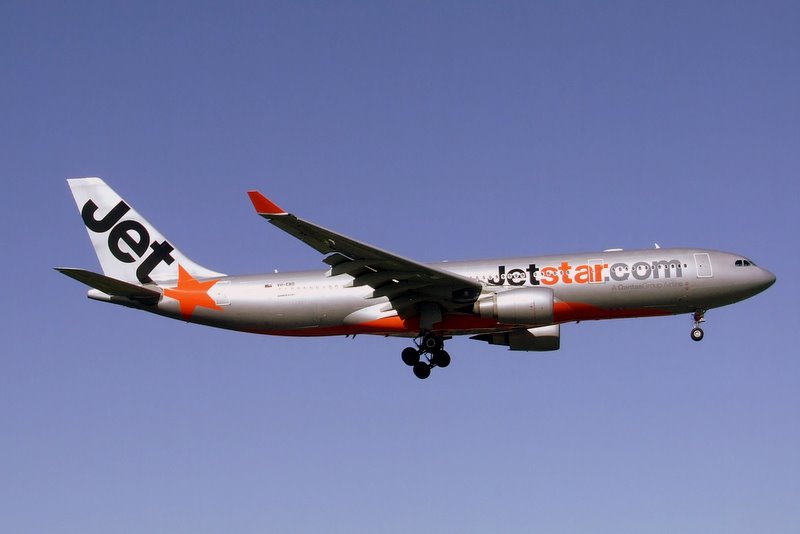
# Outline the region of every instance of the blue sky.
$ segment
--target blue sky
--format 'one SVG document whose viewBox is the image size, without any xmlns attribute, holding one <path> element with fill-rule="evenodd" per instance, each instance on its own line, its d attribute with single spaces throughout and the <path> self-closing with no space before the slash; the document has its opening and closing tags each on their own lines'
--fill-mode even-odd
<svg viewBox="0 0 800 534">
<path fill-rule="evenodd" d="M 9 532 L 428 532 L 796 532 L 800 523 L 800 367 L 794 335 L 798 325 L 796 269 L 800 156 L 800 10 L 794 2 L 275 2 L 249 3 L 5 2 L 0 11 L 2 216 L 5 346 L 0 365 L 0 531 Z M 323 267 L 317 254 L 255 216 L 244 191 L 257 187 L 291 212 L 414 259 L 433 260 L 661 246 L 699 246 L 743 253 L 777 274 L 777 285 L 749 301 L 708 313 L 703 343 L 691 342 L 689 317 L 565 324 L 558 354 L 513 353 L 464 339 L 448 342 L 453 364 L 422 383 L 399 360 L 405 340 L 376 338 L 283 339 L 208 329 L 90 301 L 81 286 L 51 270 L 55 266 L 98 267 L 64 178 L 101 175 L 178 246 L 203 265 L 232 274 Z"/>
</svg>

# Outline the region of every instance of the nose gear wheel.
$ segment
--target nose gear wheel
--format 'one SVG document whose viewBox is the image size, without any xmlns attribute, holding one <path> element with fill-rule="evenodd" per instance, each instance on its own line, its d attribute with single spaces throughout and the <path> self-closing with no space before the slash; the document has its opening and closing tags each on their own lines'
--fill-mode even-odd
<svg viewBox="0 0 800 534">
<path fill-rule="evenodd" d="M 693 315 L 693 327 L 690 334 L 693 341 L 699 341 L 703 339 L 704 335 L 704 331 L 699 325 L 705 321 L 704 316 L 706 310 L 696 310 Z"/>
</svg>

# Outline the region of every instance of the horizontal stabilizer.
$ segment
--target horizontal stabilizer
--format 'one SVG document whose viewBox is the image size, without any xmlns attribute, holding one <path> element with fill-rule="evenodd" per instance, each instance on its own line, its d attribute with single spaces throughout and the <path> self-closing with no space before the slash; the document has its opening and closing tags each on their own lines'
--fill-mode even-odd
<svg viewBox="0 0 800 534">
<path fill-rule="evenodd" d="M 134 284 L 122 281 L 83 269 L 71 268 L 54 268 L 58 271 L 74 279 L 111 296 L 119 297 L 123 297 L 142 304 L 151 305 L 157 304 L 161 297 L 161 292 Z"/>
</svg>

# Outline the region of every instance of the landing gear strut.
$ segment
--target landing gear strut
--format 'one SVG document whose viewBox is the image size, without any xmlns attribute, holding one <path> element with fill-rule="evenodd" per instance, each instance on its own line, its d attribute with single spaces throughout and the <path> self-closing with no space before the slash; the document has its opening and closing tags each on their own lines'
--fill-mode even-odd
<svg viewBox="0 0 800 534">
<path fill-rule="evenodd" d="M 704 317 L 705 311 L 703 310 L 696 310 L 693 315 L 693 328 L 691 331 L 691 339 L 695 341 L 699 341 L 703 339 L 704 335 L 704 331 L 698 326 L 705 321 Z"/>
<path fill-rule="evenodd" d="M 420 341 L 415 340 L 416 348 L 410 347 L 404 349 L 401 354 L 403 362 L 407 365 L 413 368 L 414 375 L 421 379 L 425 379 L 429 377 L 433 367 L 446 367 L 451 363 L 451 359 L 449 355 L 444 349 L 444 337 L 430 332 L 426 332 L 421 335 Z"/>
</svg>

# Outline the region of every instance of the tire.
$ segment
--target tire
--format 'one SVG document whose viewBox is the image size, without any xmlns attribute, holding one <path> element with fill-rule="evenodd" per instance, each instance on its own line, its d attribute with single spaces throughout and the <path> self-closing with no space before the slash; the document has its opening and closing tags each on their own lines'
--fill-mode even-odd
<svg viewBox="0 0 800 534">
<path fill-rule="evenodd" d="M 448 366 L 451 362 L 450 354 L 443 350 L 439 350 L 433 355 L 433 359 L 432 363 L 439 367 L 444 368 Z"/>
<path fill-rule="evenodd" d="M 430 366 L 424 362 L 417 362 L 413 367 L 413 371 L 415 376 L 420 379 L 425 379 L 429 377 L 431 372 Z"/>
<path fill-rule="evenodd" d="M 693 328 L 691 332 L 691 336 L 692 340 L 697 341 L 698 341 L 702 340 L 704 336 L 704 331 L 700 328 Z"/>
<path fill-rule="evenodd" d="M 404 363 L 409 366 L 413 366 L 420 361 L 420 355 L 419 351 L 411 347 L 406 347 L 402 352 L 401 356 Z"/>
</svg>

